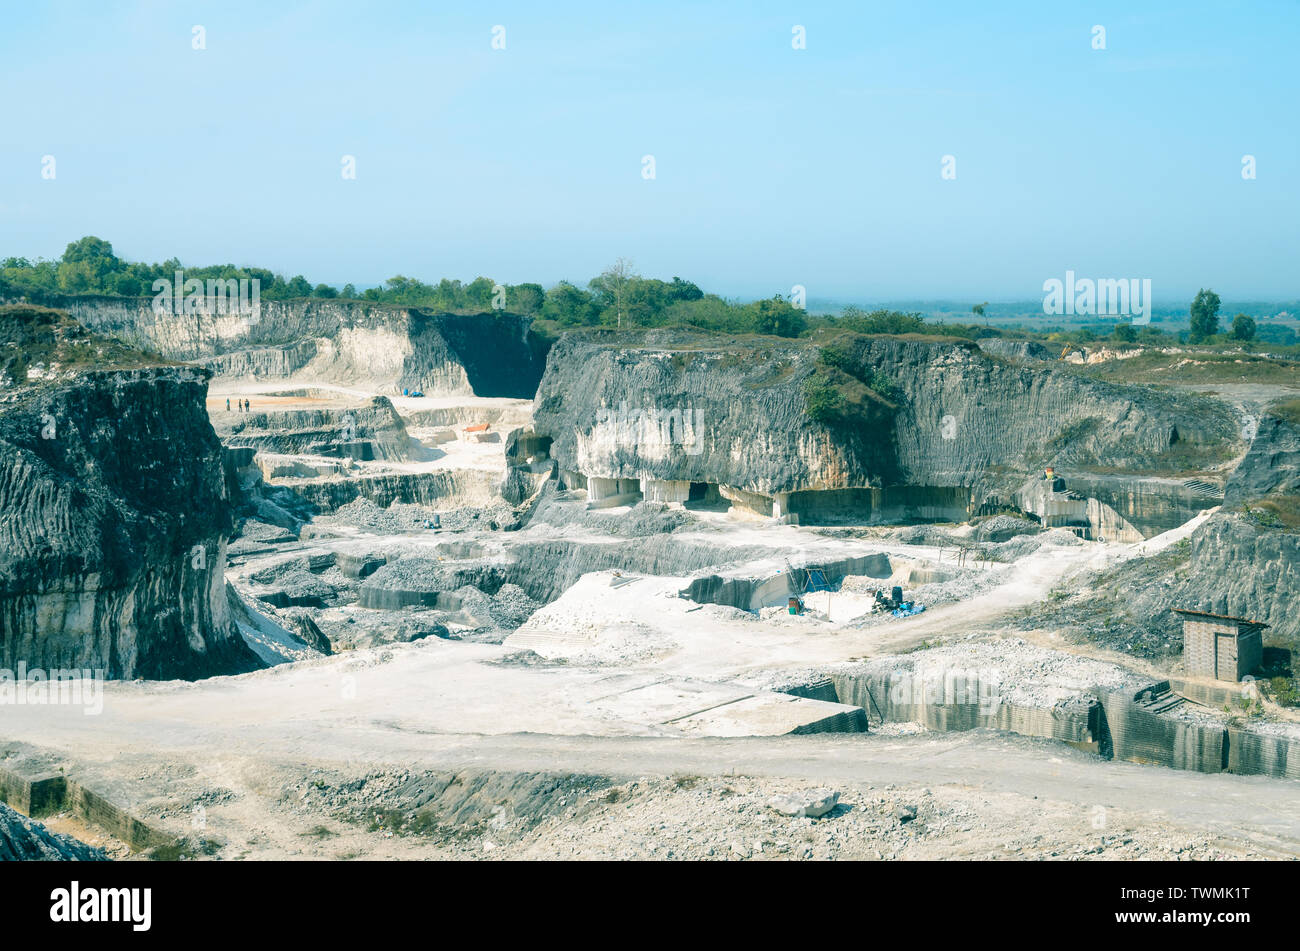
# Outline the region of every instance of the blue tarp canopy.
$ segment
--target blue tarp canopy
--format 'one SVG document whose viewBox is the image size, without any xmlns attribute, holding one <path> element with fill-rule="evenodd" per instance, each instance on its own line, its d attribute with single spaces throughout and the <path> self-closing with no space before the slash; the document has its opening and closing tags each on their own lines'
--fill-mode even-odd
<svg viewBox="0 0 1300 951">
<path fill-rule="evenodd" d="M 807 577 L 806 592 L 830 591 L 834 589 L 828 582 L 825 576 L 823 568 L 807 568 Z"/>
</svg>

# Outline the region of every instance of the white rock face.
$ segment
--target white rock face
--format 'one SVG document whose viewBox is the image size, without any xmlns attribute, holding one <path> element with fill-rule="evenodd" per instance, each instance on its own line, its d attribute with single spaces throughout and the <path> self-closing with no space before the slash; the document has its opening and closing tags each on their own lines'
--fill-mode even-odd
<svg viewBox="0 0 1300 951">
<path fill-rule="evenodd" d="M 504 312 L 448 314 L 362 302 L 312 299 L 260 302 L 255 321 L 243 315 L 214 313 L 179 314 L 154 311 L 149 298 L 70 297 L 59 303 L 85 327 L 174 360 L 202 362 L 218 376 L 265 379 L 326 380 L 393 396 L 405 390 L 429 395 L 461 395 L 532 397 L 542 373 L 543 353 L 530 342 L 530 318 Z"/>
<path fill-rule="evenodd" d="M 769 808 L 783 815 L 797 817 L 819 818 L 829 813 L 838 805 L 840 793 L 820 787 L 801 794 L 788 794 L 773 796 L 768 802 Z"/>
<path fill-rule="evenodd" d="M 661 480 L 641 479 L 641 489 L 644 500 L 669 503 L 683 503 L 689 500 L 691 482 L 678 480 Z"/>
</svg>

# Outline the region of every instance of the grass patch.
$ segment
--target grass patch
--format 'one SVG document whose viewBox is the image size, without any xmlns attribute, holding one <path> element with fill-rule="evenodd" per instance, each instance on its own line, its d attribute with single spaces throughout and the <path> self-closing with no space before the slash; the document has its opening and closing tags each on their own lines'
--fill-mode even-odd
<svg viewBox="0 0 1300 951">
<path fill-rule="evenodd" d="M 1244 508 L 1245 517 L 1258 527 L 1282 529 L 1289 531 L 1300 530 L 1300 497 L 1285 495 L 1281 495 L 1268 498 L 1255 500 L 1246 504 Z"/>
<path fill-rule="evenodd" d="M 932 641 L 925 639 L 918 643 L 905 648 L 897 652 L 899 654 L 908 654 L 932 649 L 941 646 L 938 641 Z"/>
<path fill-rule="evenodd" d="M 859 364 L 849 352 L 837 346 L 829 346 L 822 350 L 812 373 L 803 382 L 803 394 L 807 416 L 815 422 L 869 439 L 889 424 L 903 394 L 897 385 L 882 371 Z"/>
<path fill-rule="evenodd" d="M 1187 350 L 1175 353 L 1147 350 L 1137 356 L 1084 366 L 1066 365 L 1085 375 L 1114 382 L 1169 384 L 1230 383 L 1242 382 L 1257 383 L 1300 383 L 1300 362 L 1238 352 L 1226 353 L 1209 350 Z"/>
<path fill-rule="evenodd" d="M 117 369 L 162 365 L 168 363 L 157 355 L 147 354 L 110 339 L 94 335 L 63 311 L 27 304 L 0 305 L 0 375 L 19 385 L 26 383 L 31 371 L 57 365 L 60 370 Z"/>
<path fill-rule="evenodd" d="M 318 825 L 313 828 L 305 832 L 297 833 L 301 837 L 306 837 L 320 839 L 336 836 L 337 833 L 323 825 Z"/>
<path fill-rule="evenodd" d="M 1300 707 L 1300 687 L 1294 679 L 1289 677 L 1277 676 L 1261 683 L 1265 694 L 1272 702 L 1284 707 Z"/>
<path fill-rule="evenodd" d="M 420 810 L 411 814 L 399 809 L 379 808 L 371 811 L 371 818 L 366 831 L 375 832 L 389 832 L 396 835 L 411 836 L 430 836 L 441 832 L 441 824 L 432 810 Z"/>
<path fill-rule="evenodd" d="M 1294 400 L 1279 401 L 1267 407 L 1269 413 L 1293 425 L 1300 426 L 1300 399 L 1292 399 Z"/>
</svg>

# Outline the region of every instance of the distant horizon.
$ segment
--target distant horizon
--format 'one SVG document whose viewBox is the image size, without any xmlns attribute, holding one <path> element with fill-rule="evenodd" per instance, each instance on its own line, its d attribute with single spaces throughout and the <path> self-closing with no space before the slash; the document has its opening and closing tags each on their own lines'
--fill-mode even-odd
<svg viewBox="0 0 1300 951">
<path fill-rule="evenodd" d="M 878 297 L 861 294 L 819 295 L 807 288 L 807 311 L 839 310 L 849 306 L 895 309 L 902 308 L 954 311 L 968 310 L 976 303 L 1003 310 L 1011 308 L 1032 312 L 1042 304 L 1042 296 L 990 298 L 975 301 L 975 296 L 941 296 L 919 293 Z M 1223 309 L 1252 308 L 1255 313 L 1273 307 L 1292 308 L 1300 312 L 1300 295 L 1263 295 L 1228 297 L 1220 294 Z M 667 280 L 677 277 L 696 283 L 704 292 L 735 301 L 752 301 L 782 293 L 780 289 L 765 293 L 735 293 L 709 286 L 687 274 L 641 274 L 645 277 Z M 1153 314 L 1183 313 L 1201 287 L 1181 294 L 1155 295 Z M 294 276 L 289 270 L 270 266 L 266 262 L 244 261 L 228 258 L 205 262 L 182 262 L 183 267 L 200 268 L 228 264 L 243 268 L 265 268 L 288 279 Z M 359 291 L 383 287 L 387 280 L 361 282 L 354 280 L 320 280 L 316 274 L 303 273 L 312 285 L 323 283 L 340 290 L 349 283 Z M 0 247 L 0 260 L 10 257 L 22 257 L 32 261 L 43 260 L 58 261 L 67 244 L 87 235 L 76 235 L 53 253 L 29 254 Z M 119 258 L 129 261 L 159 263 L 168 260 L 173 255 L 147 256 L 125 253 L 111 239 L 101 235 L 93 235 L 109 242 Z M 468 276 L 409 274 L 402 275 L 431 284 L 443 279 L 469 282 L 478 277 L 497 278 L 491 274 L 475 274 Z M 528 277 L 507 283 L 535 282 L 548 289 L 565 280 L 584 288 L 596 274 L 583 278 L 559 278 L 549 281 Z M 1098 322 L 1105 322 L 1107 315 L 1098 315 Z M 1173 303 L 1164 302 L 1166 297 L 1174 299 Z M 1215 290 L 1213 283 L 1205 288 Z"/>
<path fill-rule="evenodd" d="M 1035 315 L 1047 320 L 1060 320 L 1059 316 L 1038 312 L 1042 306 L 1042 296 L 977 301 L 969 297 L 940 297 L 920 294 L 879 297 L 844 295 L 824 296 L 808 293 L 805 309 L 810 313 L 835 313 L 847 307 L 890 309 L 925 313 L 929 316 L 939 313 L 973 323 L 983 320 L 970 310 L 977 303 L 984 303 L 990 319 L 1006 319 Z M 1221 296 L 1221 316 L 1240 311 L 1254 316 L 1300 318 L 1300 297 L 1264 296 L 1234 298 Z M 646 275 L 641 276 L 666 280 L 677 277 L 696 283 L 706 294 L 715 294 L 729 301 L 746 302 L 759 300 L 779 292 L 760 294 L 728 293 L 695 281 L 689 274 L 665 275 Z M 1185 315 L 1197 291 L 1189 291 L 1176 303 L 1164 303 L 1156 296 L 1151 312 L 1161 317 Z M 227 263 L 242 268 L 265 268 L 288 279 L 295 275 L 261 262 L 242 262 L 227 259 L 203 263 L 182 262 L 182 267 L 202 268 Z M 323 283 L 339 289 L 351 284 L 359 293 L 371 288 L 382 288 L 386 282 L 320 281 L 315 275 L 303 274 L 314 285 Z M 468 276 L 405 274 L 411 278 L 431 284 L 443 279 L 468 282 L 477 277 L 494 278 L 489 273 Z M 31 255 L 0 248 L 0 258 L 23 257 L 31 261 L 44 260 L 57 261 L 62 253 Z M 1107 323 L 1118 318 L 1102 314 L 1077 316 L 1071 323 Z M 168 260 L 168 256 L 147 258 L 121 253 L 114 243 L 114 252 L 124 260 L 157 263 Z M 554 281 L 532 281 L 548 289 L 566 279 L 585 289 L 590 278 L 561 278 Z"/>
</svg>

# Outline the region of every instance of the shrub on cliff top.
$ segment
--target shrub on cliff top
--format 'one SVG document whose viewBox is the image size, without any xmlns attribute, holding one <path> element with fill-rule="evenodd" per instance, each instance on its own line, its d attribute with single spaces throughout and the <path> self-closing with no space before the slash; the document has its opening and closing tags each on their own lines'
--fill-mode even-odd
<svg viewBox="0 0 1300 951">
<path fill-rule="evenodd" d="M 804 395 L 806 411 L 810 419 L 823 425 L 831 423 L 840 418 L 847 406 L 847 401 L 837 388 L 826 379 L 811 375 L 804 383 Z"/>
</svg>

